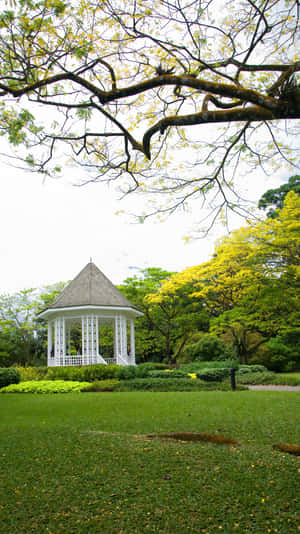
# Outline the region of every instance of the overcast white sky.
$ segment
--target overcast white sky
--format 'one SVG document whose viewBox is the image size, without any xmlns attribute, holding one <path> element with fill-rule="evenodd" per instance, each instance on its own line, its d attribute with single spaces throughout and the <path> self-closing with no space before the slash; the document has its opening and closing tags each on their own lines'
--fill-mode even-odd
<svg viewBox="0 0 300 534">
<path fill-rule="evenodd" d="M 172 216 L 164 223 L 158 223 L 153 220 L 147 220 L 143 225 L 130 223 L 125 217 L 113 214 L 119 209 L 126 206 L 121 205 L 116 193 L 99 184 L 92 184 L 79 188 L 71 185 L 72 177 L 69 169 L 65 179 L 57 180 L 47 179 L 44 183 L 40 176 L 16 169 L 0 164 L 0 191 L 1 201 L 0 220 L 1 228 L 0 251 L 0 294 L 12 293 L 25 288 L 36 287 L 73 279 L 88 262 L 91 256 L 93 261 L 113 283 L 121 283 L 126 277 L 136 275 L 139 268 L 156 267 L 179 271 L 189 266 L 199 264 L 207 260 L 213 251 L 216 238 L 225 232 L 225 228 L 217 230 L 205 239 L 201 239 L 185 244 L 183 239 L 196 218 L 196 214 L 180 214 Z M 258 199 L 265 190 L 279 184 L 279 176 L 266 182 L 260 178 L 253 184 L 251 196 Z"/>
</svg>

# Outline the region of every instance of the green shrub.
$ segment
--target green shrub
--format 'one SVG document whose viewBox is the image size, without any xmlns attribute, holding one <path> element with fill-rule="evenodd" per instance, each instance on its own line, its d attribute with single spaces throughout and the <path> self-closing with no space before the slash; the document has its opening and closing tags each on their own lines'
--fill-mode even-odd
<svg viewBox="0 0 300 534">
<path fill-rule="evenodd" d="M 120 366 L 114 365 L 96 364 L 94 365 L 90 365 L 79 367 L 73 366 L 49 367 L 45 378 L 48 380 L 67 380 L 91 382 L 98 380 L 110 379 L 116 377 Z"/>
<path fill-rule="evenodd" d="M 45 377 L 46 380 L 52 380 L 79 381 L 83 381 L 82 376 L 82 370 L 83 368 L 72 366 L 68 367 L 63 366 L 59 367 L 49 367 Z"/>
<path fill-rule="evenodd" d="M 55 380 L 55 381 L 42 380 L 40 381 L 29 381 L 21 382 L 18 384 L 12 384 L 1 389 L 0 388 L 0 393 L 32 393 L 36 394 L 53 393 L 59 393 L 80 392 L 83 388 L 89 384 L 84 382 Z"/>
<path fill-rule="evenodd" d="M 146 368 L 150 370 L 160 370 L 167 369 L 168 367 L 168 365 L 164 363 L 160 362 L 146 362 L 139 364 L 138 368 Z"/>
<path fill-rule="evenodd" d="M 25 381 L 42 380 L 46 377 L 48 370 L 48 368 L 44 366 L 45 367 L 34 367 L 31 366 L 27 367 L 19 367 L 17 368 L 20 374 L 21 380 L 21 382 Z"/>
<path fill-rule="evenodd" d="M 238 375 L 237 379 L 239 384 L 260 385 L 277 385 L 300 386 L 300 374 L 295 373 L 283 374 L 271 372 L 268 372 L 262 373 L 249 373 L 241 375 Z"/>
<path fill-rule="evenodd" d="M 99 364 L 83 366 L 82 367 L 72 366 L 44 367 L 33 367 L 19 368 L 21 376 L 21 381 L 40 380 L 63 380 L 68 381 L 91 382 L 112 379 L 120 379 L 125 380 L 132 379 L 137 377 L 142 378 L 148 376 L 150 372 L 155 369 L 165 369 L 168 367 L 164 364 L 147 362 L 138 366 L 126 366 Z"/>
<path fill-rule="evenodd" d="M 143 378 L 147 377 L 156 369 L 166 369 L 167 367 L 166 365 L 158 363 L 153 363 L 149 362 L 149 364 L 147 363 L 141 364 L 137 366 L 119 366 L 116 373 L 116 377 L 120 380 L 128 380 L 136 378 Z"/>
<path fill-rule="evenodd" d="M 180 366 L 180 370 L 186 372 L 184 373 L 196 372 L 205 369 L 231 368 L 239 369 L 239 363 L 235 358 L 234 360 L 230 359 L 232 360 L 214 361 L 195 361 L 188 364 L 184 364 Z"/>
<path fill-rule="evenodd" d="M 203 361 L 220 360 L 233 359 L 236 357 L 236 353 L 233 347 L 225 343 L 223 340 L 216 336 L 211 334 L 203 334 L 199 341 L 195 343 L 186 346 L 183 351 L 184 361 L 193 361 L 197 360 Z"/>
<path fill-rule="evenodd" d="M 249 373 L 238 375 L 238 383 L 243 384 L 257 385 L 266 384 L 272 384 L 274 379 L 276 376 L 276 374 L 271 372 L 264 372 L 266 373 L 258 372 L 252 372 L 254 373 Z"/>
<path fill-rule="evenodd" d="M 264 345 L 268 348 L 268 354 L 266 364 L 270 370 L 279 372 L 282 371 L 288 371 L 292 370 L 298 366 L 300 362 L 299 351 L 299 345 L 295 347 L 287 345 L 282 337 L 278 337 L 272 338 Z"/>
<path fill-rule="evenodd" d="M 151 371 L 151 370 L 150 366 L 149 368 L 144 364 L 136 366 L 135 371 L 135 377 L 138 378 L 144 378 L 148 376 Z"/>
<path fill-rule="evenodd" d="M 115 391 L 159 391 L 163 392 L 174 391 L 197 391 L 218 390 L 227 391 L 231 390 L 229 382 L 218 383 L 216 382 L 207 383 L 197 379 L 196 380 L 186 379 L 172 379 L 174 380 L 158 378 L 147 378 L 143 379 L 138 379 L 122 381 L 117 386 Z M 240 389 L 245 389 L 241 387 Z"/>
<path fill-rule="evenodd" d="M 149 376 L 155 378 L 171 379 L 180 378 L 187 378 L 187 373 L 181 370 L 176 370 L 178 369 L 172 370 L 167 369 L 163 371 L 155 370 L 149 372 Z"/>
<path fill-rule="evenodd" d="M 107 380 L 96 381 L 92 383 L 89 383 L 80 390 L 83 392 L 99 392 L 114 391 L 120 383 L 119 380 L 113 379 L 105 379 Z"/>
<path fill-rule="evenodd" d="M 229 376 L 229 369 L 227 368 L 217 368 L 213 369 L 203 369 L 199 371 L 196 373 L 198 378 L 205 381 L 212 382 L 221 382 L 224 378 Z"/>
<path fill-rule="evenodd" d="M 11 368 L 0 368 L 0 388 L 2 388 L 11 384 L 17 384 L 19 383 L 21 378 L 18 369 L 9 367 Z"/>
<path fill-rule="evenodd" d="M 82 376 L 84 381 L 93 382 L 99 380 L 101 380 L 117 378 L 117 375 L 120 368 L 118 365 L 95 364 L 95 365 L 86 366 L 82 367 Z"/>
<path fill-rule="evenodd" d="M 154 362 L 144 362 L 146 363 L 142 363 L 135 367 L 135 377 L 138 378 L 144 378 L 151 375 L 149 373 L 155 370 L 163 370 L 168 369 L 168 365 L 162 363 Z"/>
<path fill-rule="evenodd" d="M 239 375 L 251 373 L 268 372 L 268 370 L 265 366 L 257 364 L 253 364 L 255 365 L 243 365 L 239 366 L 237 373 Z"/>
<path fill-rule="evenodd" d="M 276 374 L 271 384 L 278 385 L 299 386 L 300 386 L 300 373 L 289 373 L 287 374 L 283 373 L 279 373 L 281 374 Z"/>
<path fill-rule="evenodd" d="M 125 380 L 136 378 L 137 368 L 136 366 L 120 366 L 117 371 L 116 376 L 118 379 Z"/>
</svg>

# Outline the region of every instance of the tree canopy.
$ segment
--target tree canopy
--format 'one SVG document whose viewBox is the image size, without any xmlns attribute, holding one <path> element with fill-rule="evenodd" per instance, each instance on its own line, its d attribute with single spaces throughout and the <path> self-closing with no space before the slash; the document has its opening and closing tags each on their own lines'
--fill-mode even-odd
<svg viewBox="0 0 300 534">
<path fill-rule="evenodd" d="M 234 185 L 235 174 L 247 171 L 241 161 L 246 157 L 251 170 L 269 164 L 296 163 L 297 151 L 293 138 L 297 133 L 300 115 L 300 96 L 297 77 L 300 69 L 299 52 L 299 2 L 295 0 L 239 0 L 235 2 L 167 0 L 129 0 L 125 2 L 114 0 L 16 0 L 3 2 L 0 11 L 0 130 L 17 149 L 17 158 L 22 157 L 32 169 L 47 174 L 60 173 L 62 162 L 77 163 L 85 166 L 88 172 L 85 180 L 116 180 L 124 194 L 135 192 L 148 193 L 158 201 L 144 212 L 144 217 L 153 212 L 163 213 L 172 211 L 196 199 L 201 203 L 208 197 L 214 216 L 224 208 L 231 208 L 243 212 L 243 207 Z"/>
<path fill-rule="evenodd" d="M 299 300 L 300 284 L 300 197 L 292 191 L 287 194 L 282 208 L 275 219 L 270 218 L 258 223 L 253 223 L 234 232 L 220 241 L 211 260 L 198 266 L 192 267 L 174 276 L 162 286 L 155 299 L 162 302 L 169 298 L 169 294 L 175 293 L 192 283 L 194 288 L 192 295 L 195 298 L 200 298 L 211 315 L 211 331 L 221 334 L 227 331 L 231 331 L 231 339 L 237 350 L 242 361 L 246 362 L 249 355 L 255 351 L 259 345 L 279 335 L 288 336 L 293 335 L 297 329 L 299 334 L 300 314 Z M 252 333 L 260 334 L 253 343 Z"/>
<path fill-rule="evenodd" d="M 154 267 L 142 270 L 139 276 L 126 279 L 119 288 L 126 297 L 142 310 L 145 315 L 136 321 L 136 351 L 138 359 L 143 360 L 163 359 L 173 364 L 180 355 L 186 344 L 195 330 L 200 329 L 207 330 L 209 322 L 207 312 L 203 309 L 202 300 L 191 298 L 192 287 L 189 292 L 186 287 L 182 290 L 170 293 L 163 301 L 159 298 L 155 301 L 161 286 L 172 277 L 173 273 Z"/>
<path fill-rule="evenodd" d="M 271 189 L 266 191 L 262 196 L 258 203 L 258 207 L 265 210 L 268 208 L 267 217 L 276 218 L 278 215 L 278 210 L 282 209 L 284 201 L 288 192 L 293 191 L 300 196 L 300 175 L 296 175 L 289 178 L 288 182 L 275 189 Z"/>
<path fill-rule="evenodd" d="M 47 286 L 41 289 L 25 289 L 10 295 L 0 295 L 0 366 L 4 364 L 10 364 L 16 362 L 26 365 L 31 364 L 39 359 L 45 360 L 45 349 L 47 330 L 44 320 L 37 319 L 37 314 L 43 309 L 51 304 L 64 287 L 65 283 L 59 282 L 59 283 Z"/>
</svg>

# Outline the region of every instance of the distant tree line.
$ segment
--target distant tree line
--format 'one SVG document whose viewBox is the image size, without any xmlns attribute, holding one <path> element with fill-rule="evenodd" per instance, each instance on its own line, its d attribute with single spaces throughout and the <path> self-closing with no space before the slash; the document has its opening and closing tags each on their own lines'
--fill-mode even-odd
<svg viewBox="0 0 300 534">
<path fill-rule="evenodd" d="M 136 320 L 136 353 L 138 362 L 154 361 L 175 364 L 186 361 L 236 358 L 242 363 L 261 363 L 274 370 L 291 370 L 300 366 L 300 199 L 299 176 L 293 176 L 285 186 L 265 192 L 259 204 L 263 209 L 269 209 L 264 220 L 249 223 L 218 242 L 213 255 L 209 261 L 176 273 L 153 267 L 141 270 L 138 275 L 128 278 L 118 287 L 127 298 L 145 314 Z M 23 290 L 13 295 L 1 295 L 0 300 L 0 366 L 46 364 L 47 331 L 45 322 L 37 317 L 38 312 L 52 303 L 64 286 L 60 283 L 39 290 L 33 289 Z M 113 342 L 111 333 L 103 332 L 102 346 L 108 353 Z"/>
</svg>

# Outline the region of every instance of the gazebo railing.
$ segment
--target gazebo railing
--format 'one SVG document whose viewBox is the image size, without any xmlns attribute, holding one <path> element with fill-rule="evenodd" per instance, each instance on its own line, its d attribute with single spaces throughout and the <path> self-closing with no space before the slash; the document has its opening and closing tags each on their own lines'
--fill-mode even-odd
<svg viewBox="0 0 300 534">
<path fill-rule="evenodd" d="M 60 358 L 59 363 L 59 365 L 64 366 L 78 366 L 104 363 L 104 359 L 106 364 L 115 364 L 116 362 L 115 358 L 110 358 L 106 359 L 101 356 L 93 357 L 90 359 L 88 358 L 89 362 L 86 362 L 86 357 L 83 357 L 83 355 L 79 354 L 75 355 L 67 355 L 63 358 Z"/>
<path fill-rule="evenodd" d="M 83 360 L 82 355 L 71 355 L 69 356 L 65 356 L 64 360 L 63 358 L 64 363 L 61 365 L 68 366 L 80 366 L 83 364 Z"/>
<path fill-rule="evenodd" d="M 114 358 L 105 358 L 106 363 L 109 365 L 115 365 L 116 363 L 116 359 Z"/>
</svg>

